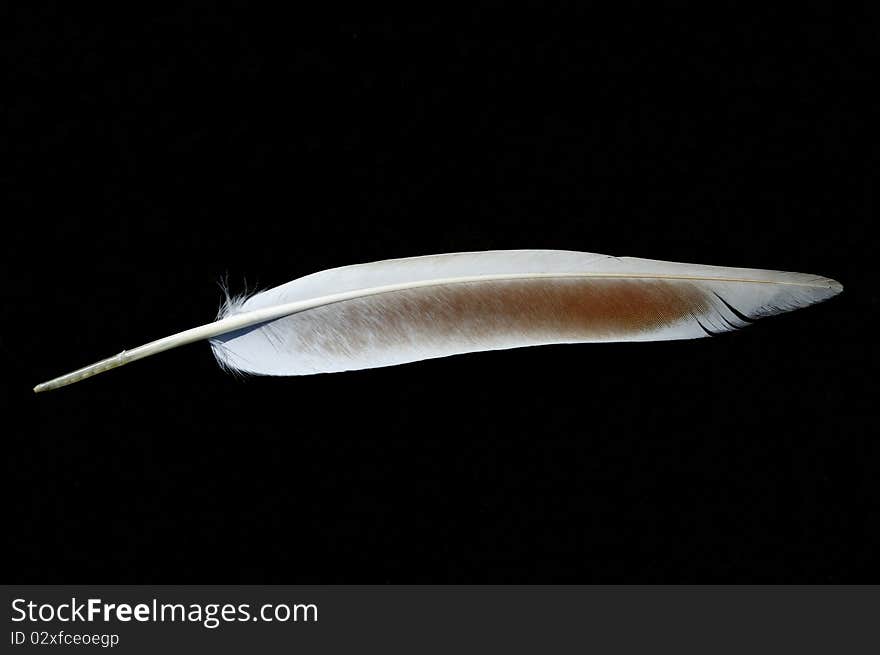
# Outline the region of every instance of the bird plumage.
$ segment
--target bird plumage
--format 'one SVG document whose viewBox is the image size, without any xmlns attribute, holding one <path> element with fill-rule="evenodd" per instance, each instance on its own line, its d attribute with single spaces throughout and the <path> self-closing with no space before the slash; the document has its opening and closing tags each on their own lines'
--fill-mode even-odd
<svg viewBox="0 0 880 655">
<path fill-rule="evenodd" d="M 384 261 L 325 270 L 225 304 L 218 320 L 118 355 L 35 388 L 40 391 L 70 383 L 110 368 L 196 340 L 208 339 L 219 363 L 225 369 L 261 375 L 301 375 L 380 367 L 464 353 L 558 343 L 695 339 L 741 328 L 755 320 L 826 300 L 843 290 L 838 282 L 821 276 L 774 271 L 698 265 L 558 250 L 518 250 L 445 254 Z"/>
</svg>

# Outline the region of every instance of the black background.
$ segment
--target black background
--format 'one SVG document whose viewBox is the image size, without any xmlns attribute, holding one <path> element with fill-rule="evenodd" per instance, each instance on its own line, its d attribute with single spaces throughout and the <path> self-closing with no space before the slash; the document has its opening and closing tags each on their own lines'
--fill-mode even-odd
<svg viewBox="0 0 880 655">
<path fill-rule="evenodd" d="M 479 583 L 878 582 L 880 448 L 875 430 L 877 286 L 871 225 L 876 163 L 876 23 L 856 5 L 836 10 L 646 8 L 615 3 L 615 12 L 588 8 L 472 9 L 441 14 L 383 14 L 371 7 L 314 14 L 203 6 L 87 14 L 74 7 L 9 12 L 3 22 L 3 255 L 2 394 L 8 491 L 5 500 L 6 581 L 72 583 Z M 215 283 L 227 273 L 234 290 L 270 286 L 328 267 L 401 256 L 502 248 L 558 248 L 681 261 L 811 272 L 838 278 L 847 291 L 827 304 L 771 319 L 736 334 L 690 342 L 557 346 L 463 356 L 371 371 L 301 378 L 240 380 L 219 372 L 207 346 L 191 345 L 50 394 L 32 395 L 33 384 L 121 350 L 211 320 L 222 297 Z"/>
</svg>

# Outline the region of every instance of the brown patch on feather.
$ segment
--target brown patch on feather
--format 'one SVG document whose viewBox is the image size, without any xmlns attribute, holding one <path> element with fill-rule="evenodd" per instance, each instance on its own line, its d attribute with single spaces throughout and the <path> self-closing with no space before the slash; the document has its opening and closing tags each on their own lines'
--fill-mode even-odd
<svg viewBox="0 0 880 655">
<path fill-rule="evenodd" d="M 536 342 L 605 340 L 637 335 L 677 323 L 705 310 L 705 296 L 693 283 L 677 280 L 654 280 L 541 278 L 536 279 L 462 283 L 384 293 L 326 306 L 307 312 L 313 321 L 328 311 L 326 328 L 301 334 L 302 346 L 320 348 L 337 355 L 351 355 L 366 347 L 390 347 L 417 340 L 444 340 L 450 337 L 478 341 L 526 335 Z"/>
</svg>

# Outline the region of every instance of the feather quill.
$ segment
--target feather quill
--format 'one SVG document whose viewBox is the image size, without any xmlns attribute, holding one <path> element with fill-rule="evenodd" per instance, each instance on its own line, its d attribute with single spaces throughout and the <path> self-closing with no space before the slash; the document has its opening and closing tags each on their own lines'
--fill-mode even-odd
<svg viewBox="0 0 880 655">
<path fill-rule="evenodd" d="M 757 319 L 821 302 L 843 291 L 839 282 L 822 276 L 765 270 L 710 266 L 559 250 L 514 250 L 447 254 L 384 261 L 325 270 L 244 298 L 226 301 L 216 321 L 140 346 L 34 387 L 36 392 L 58 388 L 150 355 L 196 341 L 208 340 L 219 364 L 226 370 L 261 375 L 304 375 L 381 367 L 464 353 L 549 344 L 618 341 L 650 341 L 702 338 L 745 327 Z"/>
</svg>

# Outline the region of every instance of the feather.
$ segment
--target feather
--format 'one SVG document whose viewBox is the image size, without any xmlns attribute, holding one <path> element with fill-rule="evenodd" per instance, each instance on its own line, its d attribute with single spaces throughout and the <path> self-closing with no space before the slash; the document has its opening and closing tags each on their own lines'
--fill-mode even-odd
<svg viewBox="0 0 880 655">
<path fill-rule="evenodd" d="M 697 265 L 569 251 L 518 250 L 447 254 L 384 261 L 325 270 L 244 298 L 226 300 L 216 321 L 135 348 L 34 387 L 37 392 L 57 388 L 156 353 L 196 341 L 208 339 L 218 362 L 226 370 L 261 375 L 304 375 L 381 367 L 471 352 L 560 343 L 669 340 L 701 338 L 739 329 L 761 318 L 824 301 L 843 290 L 838 282 L 821 276 L 764 270 Z"/>
</svg>

